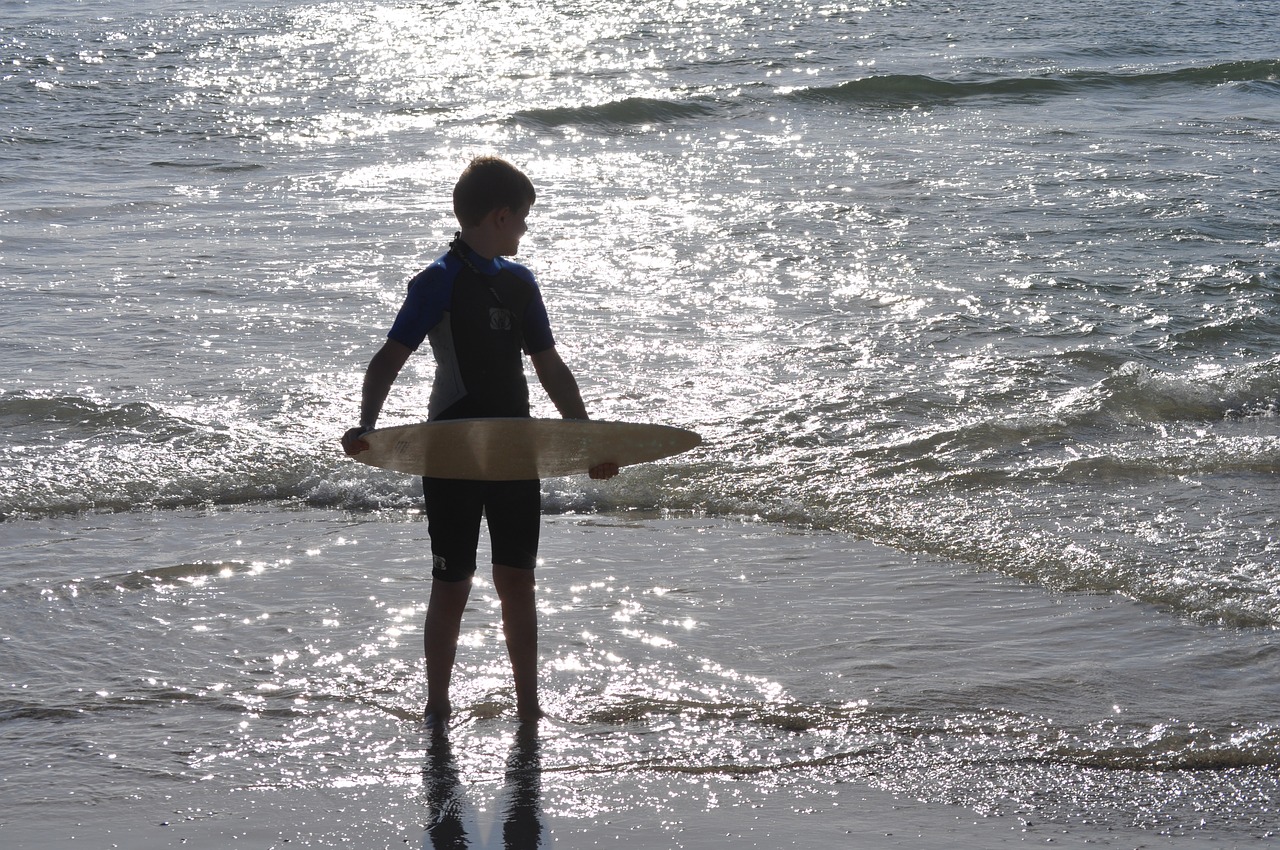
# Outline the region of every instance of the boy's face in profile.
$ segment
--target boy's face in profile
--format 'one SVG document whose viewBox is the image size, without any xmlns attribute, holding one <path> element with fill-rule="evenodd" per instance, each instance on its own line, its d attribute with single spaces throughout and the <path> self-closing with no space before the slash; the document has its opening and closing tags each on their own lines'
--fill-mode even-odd
<svg viewBox="0 0 1280 850">
<path fill-rule="evenodd" d="M 531 205 L 526 204 L 517 208 L 503 208 L 496 213 L 495 225 L 497 234 L 500 240 L 499 256 L 510 256 L 518 253 L 520 240 L 527 231 L 527 217 L 531 209 Z"/>
</svg>

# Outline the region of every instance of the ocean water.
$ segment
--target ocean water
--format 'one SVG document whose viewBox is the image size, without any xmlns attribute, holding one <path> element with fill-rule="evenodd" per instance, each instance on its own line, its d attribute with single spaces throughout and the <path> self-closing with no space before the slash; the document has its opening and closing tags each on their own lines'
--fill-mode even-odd
<svg viewBox="0 0 1280 850">
<path fill-rule="evenodd" d="M 668 422 L 700 431 L 704 448 L 599 486 L 577 479 L 546 481 L 545 666 L 563 722 L 542 741 L 543 788 L 562 814 L 633 813 L 683 793 L 714 809 L 700 781 L 728 777 L 757 792 L 858 783 L 1019 823 L 1257 842 L 1278 826 L 1280 602 L 1280 64 L 1267 0 L 863 2 L 241 2 L 0 0 L 0 414 L 7 438 L 0 450 L 0 743 L 23 768 L 0 780 L 2 808 L 148 798 L 173 787 L 296 788 L 392 780 L 432 788 L 412 727 L 422 685 L 413 636 L 425 602 L 424 535 L 414 482 L 348 462 L 335 440 L 355 419 L 361 371 L 388 327 L 408 280 L 453 234 L 448 191 L 470 156 L 497 151 L 527 170 L 540 191 L 520 258 L 540 276 L 560 346 L 596 418 Z M 490 788 L 510 742 L 501 650 L 481 613 L 472 616 L 464 775 Z M 384 411 L 384 424 L 423 418 L 432 368 L 424 356 L 411 362 Z M 610 797 L 594 764 L 640 779 Z"/>
</svg>

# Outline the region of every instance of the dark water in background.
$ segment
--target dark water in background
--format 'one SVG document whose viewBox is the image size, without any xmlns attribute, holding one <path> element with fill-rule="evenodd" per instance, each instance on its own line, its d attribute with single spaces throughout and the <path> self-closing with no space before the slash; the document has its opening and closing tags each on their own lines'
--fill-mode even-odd
<svg viewBox="0 0 1280 850">
<path fill-rule="evenodd" d="M 447 191 L 470 155 L 497 150 L 527 169 L 540 191 L 522 257 L 541 277 L 559 340 L 597 418 L 667 421 L 701 431 L 706 448 L 601 488 L 576 480 L 547 482 L 549 511 L 652 511 L 768 520 L 838 532 L 814 541 L 876 540 L 907 556 L 936 557 L 1047 589 L 1111 592 L 1143 602 L 1173 631 L 1155 641 L 1157 657 L 1226 657 L 1239 682 L 1274 681 L 1273 629 L 1280 621 L 1278 485 L 1280 69 L 1269 2 L 881 3 L 680 4 L 290 3 L 0 3 L 0 364 L 4 524 L 6 645 L 84 617 L 111 631 L 134 626 L 157 601 L 139 568 L 181 577 L 243 564 L 233 551 L 188 557 L 111 527 L 165 523 L 212 506 L 248 530 L 268 508 L 286 519 L 417 506 L 413 484 L 346 463 L 332 440 L 355 416 L 359 372 L 385 331 L 407 280 L 452 234 Z M 1210 767 L 1245 770 L 1235 815 L 1266 825 L 1253 807 L 1280 757 L 1267 701 L 1222 690 L 1201 716 L 1176 710 L 1109 734 L 1090 712 L 1057 749 L 1034 747 L 1025 764 L 1132 760 L 1140 768 L 1190 767 L 1207 747 Z M 948 703 L 925 710 L 1009 759 L 1025 736 L 1046 736 L 1033 693 L 1008 722 L 990 719 L 1000 700 L 975 697 L 974 725 Z M 431 370 L 422 357 L 399 384 L 385 421 L 421 419 Z M 310 544 L 283 519 L 261 562 L 276 565 Z M 841 714 L 836 728 L 928 738 L 915 714 L 897 732 Z M 1163 671 L 1170 692 L 1200 692 L 1200 662 Z M 806 644 L 858 615 L 838 606 L 798 633 Z M 112 577 L 104 597 L 80 594 L 69 610 L 51 602 L 100 574 Z M 239 617 L 252 592 L 216 581 L 223 616 Z M 110 564 L 85 558 L 101 536 L 124 535 Z M 20 717 L 63 699 L 57 686 L 9 710 Z M 69 639 L 62 651 L 92 670 L 96 648 Z M 40 553 L 66 537 L 83 543 L 55 565 Z M 9 660 L 5 680 L 27 680 L 27 661 Z M 933 670 L 949 658 L 942 649 L 915 662 Z M 991 626 L 1002 612 L 978 607 L 973 616 Z M 739 744 L 759 730 L 724 732 Z"/>
</svg>

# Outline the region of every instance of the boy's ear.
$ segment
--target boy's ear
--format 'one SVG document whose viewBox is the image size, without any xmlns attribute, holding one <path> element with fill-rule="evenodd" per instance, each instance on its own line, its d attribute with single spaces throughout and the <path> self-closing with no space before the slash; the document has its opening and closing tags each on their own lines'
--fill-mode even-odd
<svg viewBox="0 0 1280 850">
<path fill-rule="evenodd" d="M 496 207 L 488 212 L 482 221 L 483 223 L 495 226 L 500 226 L 511 213 L 511 207 Z"/>
</svg>

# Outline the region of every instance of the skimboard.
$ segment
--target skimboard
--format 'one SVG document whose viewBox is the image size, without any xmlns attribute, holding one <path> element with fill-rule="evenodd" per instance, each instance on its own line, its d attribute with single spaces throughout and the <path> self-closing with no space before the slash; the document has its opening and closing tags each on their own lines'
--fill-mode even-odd
<svg viewBox="0 0 1280 850">
<path fill-rule="evenodd" d="M 518 418 L 480 418 L 437 421 L 377 429 L 361 436 L 371 447 L 354 458 L 372 466 L 428 477 L 480 480 L 515 480 L 557 477 L 583 473 L 602 463 L 613 463 L 620 467 L 652 461 L 687 451 L 701 444 L 701 436 L 691 431 L 663 425 L 592 420 Z"/>
</svg>

